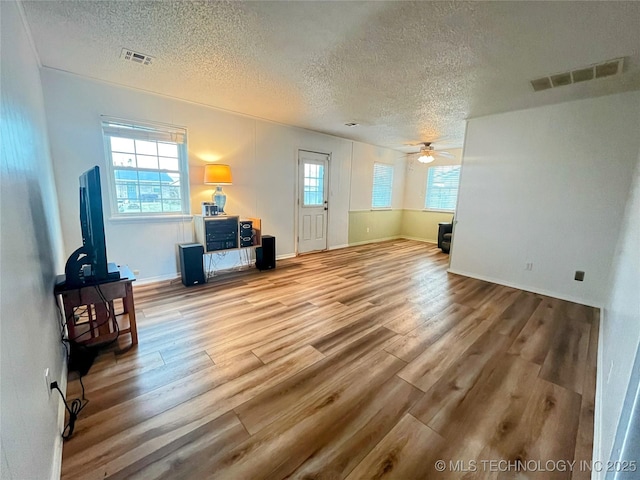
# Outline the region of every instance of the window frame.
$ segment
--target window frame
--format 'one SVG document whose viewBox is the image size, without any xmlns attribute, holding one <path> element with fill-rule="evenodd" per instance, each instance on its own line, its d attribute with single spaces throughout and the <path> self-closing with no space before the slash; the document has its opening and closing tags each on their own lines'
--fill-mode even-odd
<svg viewBox="0 0 640 480">
<path fill-rule="evenodd" d="M 380 162 L 374 162 L 373 166 L 372 175 L 372 183 L 371 206 L 371 210 L 389 210 L 393 208 L 393 193 L 394 173 L 395 167 L 393 164 L 389 164 Z M 384 167 L 389 169 L 390 173 L 389 192 L 389 204 L 384 206 L 375 206 L 376 192 L 376 166 Z"/>
<path fill-rule="evenodd" d="M 449 213 L 455 213 L 460 188 L 461 166 L 460 164 L 449 164 L 447 165 L 433 165 L 428 167 L 425 180 L 425 192 L 423 206 L 423 210 L 427 211 Z M 429 197 L 429 180 L 430 172 L 434 169 L 439 169 L 442 168 L 458 168 L 458 179 L 456 187 L 455 205 L 450 209 L 440 208 L 427 206 L 427 202 Z"/>
<path fill-rule="evenodd" d="M 148 219 L 159 220 L 177 220 L 191 216 L 187 139 L 188 135 L 187 129 L 184 127 L 154 122 L 138 121 L 105 116 L 101 117 L 101 126 L 105 156 L 110 214 L 108 220 L 117 221 L 139 221 Z M 117 184 L 115 174 L 116 167 L 113 161 L 113 152 L 111 146 L 111 137 L 141 140 L 145 133 L 149 135 L 148 140 L 176 144 L 178 155 L 178 173 L 180 177 L 180 211 L 170 212 L 165 211 L 157 212 L 119 212 L 118 204 Z M 137 129 L 139 134 L 130 136 L 119 136 L 105 131 L 109 129 L 116 129 L 120 125 L 125 132 L 127 128 Z M 174 170 L 166 169 L 133 168 L 132 171 L 143 171 L 165 173 L 174 173 Z M 179 142 L 166 141 L 160 137 L 173 135 L 177 137 L 182 136 L 183 141 Z"/>
</svg>

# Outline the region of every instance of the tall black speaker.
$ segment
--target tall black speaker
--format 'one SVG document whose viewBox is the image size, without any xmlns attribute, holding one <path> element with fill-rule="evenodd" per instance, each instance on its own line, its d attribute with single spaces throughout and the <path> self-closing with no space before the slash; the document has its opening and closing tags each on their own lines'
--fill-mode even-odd
<svg viewBox="0 0 640 480">
<path fill-rule="evenodd" d="M 205 283 L 205 279 L 203 267 L 203 261 L 204 247 L 198 243 L 189 243 L 185 244 L 179 244 L 179 251 L 182 283 L 186 286 L 190 286 Z"/>
<path fill-rule="evenodd" d="M 262 235 L 262 246 L 256 248 L 256 267 L 260 270 L 274 269 L 276 266 L 276 250 L 275 237 L 268 235 Z"/>
</svg>

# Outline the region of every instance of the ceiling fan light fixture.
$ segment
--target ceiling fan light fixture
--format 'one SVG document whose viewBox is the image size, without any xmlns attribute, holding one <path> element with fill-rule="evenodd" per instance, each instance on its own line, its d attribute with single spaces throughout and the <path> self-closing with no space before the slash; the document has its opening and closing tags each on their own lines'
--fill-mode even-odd
<svg viewBox="0 0 640 480">
<path fill-rule="evenodd" d="M 430 163 L 434 161 L 435 159 L 433 155 L 432 154 L 432 150 L 430 147 L 426 146 L 422 148 L 421 147 L 420 153 L 418 158 L 418 162 L 423 163 Z"/>
</svg>

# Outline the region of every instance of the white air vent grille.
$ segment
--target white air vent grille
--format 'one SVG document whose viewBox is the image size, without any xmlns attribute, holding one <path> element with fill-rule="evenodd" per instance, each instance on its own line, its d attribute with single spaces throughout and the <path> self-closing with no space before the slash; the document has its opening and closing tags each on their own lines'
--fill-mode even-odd
<svg viewBox="0 0 640 480">
<path fill-rule="evenodd" d="M 529 81 L 535 91 L 540 91 L 552 88 L 591 80 L 621 74 L 623 70 L 623 62 L 624 58 L 619 58 L 586 67 L 579 68 L 571 71 L 551 75 Z"/>
<path fill-rule="evenodd" d="M 134 51 L 129 49 L 123 48 L 121 54 L 121 58 L 125 60 L 144 65 L 149 65 L 153 62 L 153 57 Z"/>
</svg>

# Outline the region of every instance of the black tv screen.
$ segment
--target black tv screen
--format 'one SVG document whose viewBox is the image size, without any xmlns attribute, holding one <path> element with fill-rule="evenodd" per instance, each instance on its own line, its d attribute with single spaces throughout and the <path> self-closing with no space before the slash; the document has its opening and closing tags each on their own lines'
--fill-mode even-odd
<svg viewBox="0 0 640 480">
<path fill-rule="evenodd" d="M 101 282 L 120 280 L 120 274 L 118 266 L 114 263 L 107 263 L 106 247 L 102 201 L 102 197 L 99 166 L 97 166 L 82 174 L 79 179 L 80 188 L 79 189 L 80 219 L 83 244 L 69 256 L 65 266 L 65 281 L 68 286 L 79 287 L 85 285 L 95 285 Z"/>
<path fill-rule="evenodd" d="M 108 266 L 107 261 L 101 188 L 99 167 L 95 166 L 81 175 L 79 179 L 80 187 L 80 217 L 83 245 L 87 257 L 87 262 L 91 267 L 90 271 L 84 274 L 94 281 L 106 280 L 108 276 Z"/>
</svg>

